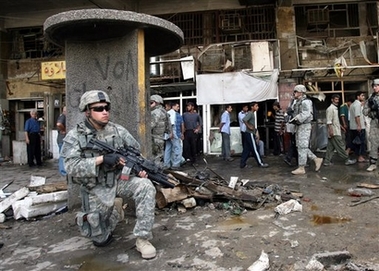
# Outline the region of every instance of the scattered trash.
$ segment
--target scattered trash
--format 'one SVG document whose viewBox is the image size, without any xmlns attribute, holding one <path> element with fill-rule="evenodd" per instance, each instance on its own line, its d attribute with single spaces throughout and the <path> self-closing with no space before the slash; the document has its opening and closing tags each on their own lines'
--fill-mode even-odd
<svg viewBox="0 0 379 271">
<path fill-rule="evenodd" d="M 367 196 L 371 196 L 375 194 L 372 191 L 372 190 L 365 188 L 349 188 L 348 191 L 347 191 L 350 196 L 358 197 Z"/>
<path fill-rule="evenodd" d="M 296 200 L 292 199 L 290 200 L 285 202 L 275 207 L 274 211 L 279 215 L 287 214 L 293 211 L 293 212 L 297 211 L 302 212 L 302 205 Z"/>
<path fill-rule="evenodd" d="M 363 203 L 370 201 L 374 199 L 378 199 L 379 197 L 379 196 L 375 196 L 362 200 L 359 201 L 351 204 L 349 206 L 351 207 L 356 206 Z"/>
<path fill-rule="evenodd" d="M 230 176 L 230 181 L 228 186 L 233 189 L 234 189 L 238 180 L 238 177 L 236 177 L 232 176 L 231 178 Z"/>
<path fill-rule="evenodd" d="M 127 254 L 118 254 L 117 257 L 116 261 L 119 262 L 123 263 L 127 263 L 129 260 L 129 255 Z"/>
<path fill-rule="evenodd" d="M 247 270 L 250 271 L 263 271 L 268 270 L 269 266 L 269 258 L 267 253 L 266 253 L 262 250 L 261 254 L 258 260 L 253 263 Z"/>
</svg>

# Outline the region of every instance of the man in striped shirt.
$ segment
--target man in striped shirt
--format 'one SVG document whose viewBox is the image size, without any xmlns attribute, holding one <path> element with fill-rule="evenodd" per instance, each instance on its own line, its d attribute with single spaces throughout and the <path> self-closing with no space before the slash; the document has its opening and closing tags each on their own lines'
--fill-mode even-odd
<svg viewBox="0 0 379 271">
<path fill-rule="evenodd" d="M 275 119 L 274 134 L 273 141 L 274 145 L 274 149 L 273 154 L 277 156 L 283 154 L 283 137 L 285 125 L 284 118 L 284 112 L 281 110 L 280 105 L 278 101 L 277 101 L 273 103 L 273 108 L 275 112 Z"/>
</svg>

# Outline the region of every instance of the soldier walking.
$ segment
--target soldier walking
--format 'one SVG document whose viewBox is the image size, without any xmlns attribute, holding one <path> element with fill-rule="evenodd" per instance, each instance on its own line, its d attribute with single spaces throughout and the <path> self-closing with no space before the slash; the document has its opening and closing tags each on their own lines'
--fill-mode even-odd
<svg viewBox="0 0 379 271">
<path fill-rule="evenodd" d="M 313 118 L 313 108 L 312 101 L 305 96 L 306 89 L 304 85 L 296 85 L 294 89 L 294 97 L 296 101 L 294 108 L 294 117 L 290 122 L 296 124 L 296 144 L 298 151 L 298 163 L 299 165 L 297 169 L 291 172 L 292 174 L 297 175 L 305 174 L 305 166 L 308 158 L 314 161 L 315 165 L 315 171 L 319 170 L 322 164 L 323 159 L 316 156 L 309 148 L 311 132 L 311 122 Z"/>
</svg>

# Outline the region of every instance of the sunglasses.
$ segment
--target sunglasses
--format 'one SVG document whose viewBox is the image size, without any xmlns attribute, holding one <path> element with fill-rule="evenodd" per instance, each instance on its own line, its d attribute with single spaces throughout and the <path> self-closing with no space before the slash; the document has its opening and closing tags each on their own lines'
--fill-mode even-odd
<svg viewBox="0 0 379 271">
<path fill-rule="evenodd" d="M 104 110 L 108 112 L 109 110 L 110 112 L 111 107 L 110 109 L 110 105 L 107 105 L 103 106 L 96 106 L 89 108 L 96 112 L 103 112 Z"/>
</svg>

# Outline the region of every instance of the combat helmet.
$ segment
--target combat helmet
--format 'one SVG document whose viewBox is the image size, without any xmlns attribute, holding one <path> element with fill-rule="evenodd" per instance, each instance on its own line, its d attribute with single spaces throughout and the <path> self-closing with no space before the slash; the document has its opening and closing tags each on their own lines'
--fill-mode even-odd
<svg viewBox="0 0 379 271">
<path fill-rule="evenodd" d="M 163 104 L 163 98 L 159 95 L 155 95 L 157 94 L 153 95 L 150 97 L 150 101 L 154 101 L 160 104 Z"/>
<path fill-rule="evenodd" d="M 86 111 L 87 105 L 100 102 L 106 102 L 109 106 L 110 104 L 110 100 L 108 94 L 103 91 L 99 90 L 90 90 L 92 91 L 88 91 L 83 94 L 80 99 L 79 110 L 82 112 Z"/>
<path fill-rule="evenodd" d="M 294 91 L 305 93 L 306 91 L 306 87 L 304 85 L 298 84 L 300 85 L 296 85 L 294 88 Z"/>
</svg>

